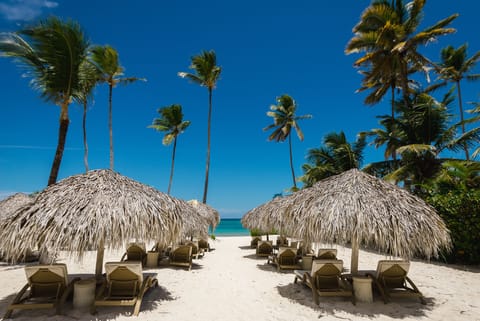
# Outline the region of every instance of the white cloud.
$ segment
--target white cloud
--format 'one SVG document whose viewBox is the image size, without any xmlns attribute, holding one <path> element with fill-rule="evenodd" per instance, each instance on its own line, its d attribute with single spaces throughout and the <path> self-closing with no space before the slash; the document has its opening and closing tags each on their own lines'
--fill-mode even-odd
<svg viewBox="0 0 480 321">
<path fill-rule="evenodd" d="M 42 14 L 45 8 L 50 9 L 57 7 L 59 3 L 45 0 L 9 0 L 8 2 L 0 3 L 0 14 L 4 16 L 7 20 L 16 21 L 27 21 L 32 20 L 36 18 Z"/>
</svg>

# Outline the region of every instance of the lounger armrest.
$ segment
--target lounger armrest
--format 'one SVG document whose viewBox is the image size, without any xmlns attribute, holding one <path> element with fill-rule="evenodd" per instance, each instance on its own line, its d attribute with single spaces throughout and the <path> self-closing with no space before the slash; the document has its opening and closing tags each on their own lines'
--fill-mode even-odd
<svg viewBox="0 0 480 321">
<path fill-rule="evenodd" d="M 127 252 L 125 252 L 122 256 L 120 260 L 121 262 L 126 260 L 127 256 Z"/>
</svg>

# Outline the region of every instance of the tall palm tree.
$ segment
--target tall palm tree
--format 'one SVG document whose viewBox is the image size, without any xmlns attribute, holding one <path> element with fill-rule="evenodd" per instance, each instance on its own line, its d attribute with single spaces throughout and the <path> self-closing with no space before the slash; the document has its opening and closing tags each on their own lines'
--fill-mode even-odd
<svg viewBox="0 0 480 321">
<path fill-rule="evenodd" d="M 264 132 L 273 129 L 273 131 L 268 138 L 269 141 L 275 140 L 277 142 L 284 142 L 288 137 L 289 147 L 289 154 L 291 171 L 293 183 L 293 188 L 297 190 L 296 180 L 294 171 L 292 149 L 292 143 L 291 136 L 292 128 L 296 131 L 298 138 L 303 142 L 304 136 L 298 124 L 298 120 L 313 118 L 309 114 L 301 116 L 296 116 L 297 106 L 293 98 L 286 94 L 285 94 L 277 98 L 277 105 L 272 105 L 269 112 L 267 112 L 267 116 L 272 117 L 274 122 L 274 123 L 264 128 Z"/>
<path fill-rule="evenodd" d="M 82 79 L 80 80 L 81 90 L 81 95 L 80 99 L 83 106 L 83 112 L 82 127 L 83 131 L 84 153 L 84 162 L 86 173 L 89 169 L 88 160 L 88 152 L 87 133 L 86 129 L 87 115 L 87 109 L 89 100 L 91 100 L 93 95 L 93 90 L 99 81 L 101 76 L 97 68 L 87 59 L 85 59 L 80 66 L 80 71 L 82 75 Z"/>
<path fill-rule="evenodd" d="M 173 141 L 172 159 L 170 176 L 168 188 L 168 194 L 170 194 L 173 177 L 177 139 L 180 134 L 183 133 L 190 124 L 190 121 L 184 121 L 183 118 L 182 108 L 181 105 L 175 104 L 169 106 L 158 109 L 158 113 L 162 116 L 159 118 L 154 118 L 152 125 L 148 126 L 148 127 L 165 133 L 162 143 L 166 146 L 170 145 Z"/>
<path fill-rule="evenodd" d="M 120 64 L 118 52 L 108 44 L 104 46 L 94 46 L 91 50 L 91 60 L 98 68 L 102 75 L 101 81 L 107 83 L 109 88 L 109 127 L 110 149 L 110 169 L 113 170 L 114 166 L 113 130 L 112 127 L 112 98 L 113 88 L 118 84 L 129 84 L 140 80 L 144 81 L 147 79 L 134 77 L 123 77 L 124 68 Z"/>
<path fill-rule="evenodd" d="M 33 27 L 21 30 L 16 33 L 1 33 L 0 38 L 0 51 L 4 56 L 12 58 L 21 65 L 27 68 L 28 74 L 32 79 L 31 84 L 34 89 L 39 91 L 42 98 L 59 106 L 61 110 L 58 142 L 48 181 L 48 186 L 56 182 L 64 150 L 69 124 L 68 108 L 72 100 L 80 101 L 81 95 L 81 64 L 85 60 L 89 43 L 86 39 L 79 24 L 71 20 L 63 21 L 55 17 L 51 17 Z"/>
<path fill-rule="evenodd" d="M 467 45 L 465 44 L 456 49 L 452 46 L 447 46 L 441 50 L 441 61 L 439 64 L 440 69 L 439 70 L 440 77 L 445 80 L 455 83 L 457 90 L 462 133 L 465 134 L 465 129 L 464 116 L 460 83 L 462 79 L 466 78 L 470 80 L 476 80 L 480 79 L 480 74 L 471 74 L 467 75 L 472 69 L 480 58 L 480 51 L 476 52 L 473 56 L 467 59 Z M 469 151 L 467 145 L 464 145 L 464 148 L 466 160 L 469 160 Z"/>
<path fill-rule="evenodd" d="M 381 98 L 386 92 L 386 88 L 394 89 L 397 85 L 401 88 L 405 104 L 409 102 L 408 96 L 411 92 L 409 86 L 411 70 L 427 70 L 426 66 L 431 65 L 430 61 L 417 50 L 418 46 L 426 44 L 440 36 L 455 32 L 454 28 L 444 28 L 459 15 L 454 14 L 419 32 L 416 31 L 422 19 L 425 0 L 414 0 L 406 4 L 401 0 L 373 0 L 371 4 L 362 14 L 360 21 L 353 29 L 355 35 L 348 43 L 345 52 L 349 54 L 363 51 L 366 54 L 355 62 L 355 66 L 359 67 L 370 68 L 370 79 L 365 80 L 364 85 L 373 88 L 379 82 L 385 84 L 376 91 L 377 98 Z"/>
<path fill-rule="evenodd" d="M 213 91 L 216 87 L 216 84 L 220 76 L 222 69 L 216 62 L 216 53 L 212 50 L 210 51 L 203 51 L 202 53 L 191 58 L 191 64 L 189 68 L 195 71 L 195 73 L 179 72 L 178 76 L 182 78 L 186 78 L 195 83 L 208 89 L 209 99 L 208 117 L 207 142 L 206 171 L 203 197 L 202 202 L 206 204 L 208 190 L 210 161 L 211 139 L 211 126 L 212 104 L 212 97 Z"/>
<path fill-rule="evenodd" d="M 308 163 L 303 165 L 304 174 L 301 178 L 306 187 L 311 186 L 316 182 L 329 176 L 336 175 L 353 168 L 360 168 L 363 160 L 363 152 L 366 145 L 366 135 L 358 135 L 356 141 L 352 143 L 348 142 L 343 131 L 337 133 L 333 132 L 326 135 L 323 140 L 323 145 L 318 148 L 313 148 L 308 151 L 307 156 Z"/>
</svg>

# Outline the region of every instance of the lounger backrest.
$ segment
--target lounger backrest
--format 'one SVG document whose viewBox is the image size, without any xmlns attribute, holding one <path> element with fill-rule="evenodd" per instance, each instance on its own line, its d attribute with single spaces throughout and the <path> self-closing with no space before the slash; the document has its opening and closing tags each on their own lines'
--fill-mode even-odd
<svg viewBox="0 0 480 321">
<path fill-rule="evenodd" d="M 208 241 L 203 239 L 200 239 L 198 242 L 199 249 L 200 248 L 204 249 L 208 248 Z"/>
<path fill-rule="evenodd" d="M 299 242 L 297 241 L 291 241 L 290 243 L 290 247 L 296 249 L 298 249 L 298 246 Z"/>
<path fill-rule="evenodd" d="M 185 245 L 187 245 L 191 247 L 192 249 L 192 254 L 194 255 L 198 253 L 198 242 L 191 241 L 187 241 Z"/>
<path fill-rule="evenodd" d="M 317 289 L 335 289 L 339 287 L 339 276 L 341 275 L 343 268 L 343 260 L 314 260 L 312 263 L 312 274 L 311 274 L 314 279 L 315 284 Z"/>
<path fill-rule="evenodd" d="M 142 261 L 146 255 L 145 247 L 145 243 L 130 243 L 128 247 L 127 248 L 127 260 L 132 261 Z"/>
<path fill-rule="evenodd" d="M 273 248 L 272 241 L 259 241 L 257 245 L 257 249 L 258 253 L 268 253 L 272 252 Z"/>
<path fill-rule="evenodd" d="M 380 282 L 385 286 L 391 288 L 395 288 L 402 287 L 404 283 L 409 270 L 410 262 L 402 260 L 382 260 L 378 262 L 377 271 L 376 275 Z"/>
<path fill-rule="evenodd" d="M 53 264 L 51 265 L 46 265 L 26 266 L 25 271 L 27 279 L 31 287 L 32 296 L 37 297 L 47 297 L 58 298 L 66 287 L 68 283 L 68 278 L 67 269 L 65 264 Z"/>
<path fill-rule="evenodd" d="M 284 265 L 295 265 L 296 263 L 296 252 L 294 249 L 287 247 L 280 247 L 278 252 L 277 257 L 279 264 Z"/>
<path fill-rule="evenodd" d="M 336 259 L 337 257 L 337 249 L 319 249 L 317 253 L 317 259 Z"/>
<path fill-rule="evenodd" d="M 134 296 L 138 293 L 143 281 L 142 267 L 141 262 L 107 262 L 105 266 L 107 282 L 109 286 L 109 296 Z"/>
<path fill-rule="evenodd" d="M 181 245 L 176 248 L 176 249 L 172 251 L 170 256 L 172 260 L 176 261 L 189 262 L 192 255 L 192 247 L 188 245 Z"/>
</svg>

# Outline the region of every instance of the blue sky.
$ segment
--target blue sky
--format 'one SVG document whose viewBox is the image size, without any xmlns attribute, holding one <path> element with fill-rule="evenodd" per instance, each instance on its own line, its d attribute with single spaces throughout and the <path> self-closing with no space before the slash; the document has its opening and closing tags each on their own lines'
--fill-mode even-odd
<svg viewBox="0 0 480 321">
<path fill-rule="evenodd" d="M 207 90 L 178 77 L 176 72 L 189 71 L 190 57 L 204 50 L 216 50 L 218 64 L 224 69 L 213 97 L 212 142 L 208 203 L 218 209 L 223 217 L 240 217 L 249 210 L 291 187 L 287 142 L 282 144 L 267 141 L 268 134 L 262 130 L 273 121 L 265 115 L 276 97 L 286 93 L 297 101 L 299 115 L 311 114 L 314 118 L 300 122 L 306 139 L 302 142 L 293 137 L 295 173 L 300 177 L 307 150 L 319 146 L 325 133 L 343 130 L 351 142 L 357 133 L 377 127 L 375 116 L 388 113 L 388 99 L 372 108 L 363 105 L 364 94 L 355 93 L 362 79 L 352 65 L 358 55 L 345 56 L 344 48 L 353 35 L 351 30 L 370 1 L 263 0 L 223 1 L 92 1 L 3 0 L 0 4 L 0 31 L 13 31 L 53 14 L 63 18 L 72 18 L 80 23 L 93 44 L 109 44 L 118 50 L 126 76 L 145 77 L 149 81 L 113 89 L 113 119 L 115 171 L 166 192 L 168 184 L 172 148 L 161 145 L 163 134 L 147 128 L 157 114 L 157 108 L 177 103 L 182 105 L 185 119 L 193 123 L 179 138 L 172 195 L 185 199 L 202 199 L 206 151 Z M 0 111 L 0 197 L 16 192 L 33 192 L 45 188 L 57 143 L 59 107 L 43 102 L 29 86 L 29 81 L 9 59 L 0 59 L 0 86 L 2 95 Z M 429 0 L 427 4 L 422 26 L 426 27 L 454 13 L 461 14 L 453 23 L 458 32 L 429 45 L 423 52 L 434 61 L 438 61 L 441 48 L 450 44 L 456 46 L 469 42 L 469 55 L 480 50 L 477 30 L 479 6 L 476 1 Z M 92 169 L 109 168 L 107 88 L 104 84 L 96 89 L 95 99 L 88 112 L 88 139 L 90 150 L 89 164 Z M 69 108 L 71 121 L 59 179 L 84 172 L 80 106 L 73 105 Z M 478 101 L 478 84 L 463 83 L 464 101 Z M 367 147 L 365 164 L 383 159 L 383 151 Z"/>
</svg>

